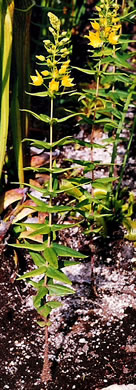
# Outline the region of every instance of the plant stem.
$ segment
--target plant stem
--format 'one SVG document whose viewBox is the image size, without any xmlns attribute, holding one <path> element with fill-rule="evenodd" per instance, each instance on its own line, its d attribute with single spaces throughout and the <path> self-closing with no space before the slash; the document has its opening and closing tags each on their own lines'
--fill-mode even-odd
<svg viewBox="0 0 136 390">
<path fill-rule="evenodd" d="M 133 93 L 132 89 L 128 95 L 124 108 L 122 115 L 122 118 L 120 119 L 116 134 L 116 138 L 113 149 L 112 157 L 111 162 L 113 165 L 111 166 L 110 173 L 110 177 L 112 177 L 113 173 L 115 160 L 117 155 L 117 148 L 120 135 L 120 134 L 122 130 L 126 115 L 131 99 Z"/>
<path fill-rule="evenodd" d="M 101 64 L 101 60 L 99 60 L 98 68 L 98 72 L 96 84 L 96 94 L 95 96 L 96 100 L 94 110 L 93 122 L 95 121 L 96 115 L 97 100 L 99 92 L 100 76 L 100 70 Z M 94 132 L 94 125 L 93 123 L 91 135 L 90 139 L 92 145 L 93 144 Z M 93 145 L 91 148 L 91 162 L 93 162 Z M 94 170 L 92 170 L 92 181 L 94 181 Z"/>
<path fill-rule="evenodd" d="M 52 122 L 53 116 L 53 96 L 51 99 L 50 117 L 51 121 L 50 126 L 50 145 L 52 145 L 53 137 L 53 126 Z M 52 172 L 50 172 L 49 189 L 50 192 L 52 192 Z M 52 147 L 50 150 L 50 171 L 52 168 Z M 51 243 L 51 233 L 49 233 L 48 236 L 48 247 L 50 247 Z M 53 214 L 49 213 L 49 226 L 53 225 L 52 224 L 52 215 Z M 49 205 L 51 208 L 52 204 L 52 197 L 50 193 Z"/>
<path fill-rule="evenodd" d="M 45 381 L 47 382 L 51 380 L 52 379 L 51 375 L 49 358 L 48 357 L 48 327 L 46 324 L 45 329 L 45 342 L 44 357 L 44 361 L 42 373 L 41 378 L 43 382 Z M 52 145 L 53 137 L 53 125 L 52 121 L 53 117 L 53 97 L 51 98 L 50 115 L 50 145 Z M 50 172 L 49 186 L 49 190 L 51 194 L 52 191 L 52 172 Z M 52 168 L 52 148 L 50 148 L 50 171 Z M 49 232 L 48 237 L 48 247 L 52 246 L 51 245 L 51 232 Z M 52 224 L 52 215 L 53 214 L 49 213 L 49 226 L 53 225 Z M 49 204 L 50 208 L 52 205 L 52 196 L 50 193 Z M 45 288 L 47 284 L 47 277 L 45 274 L 44 283 Z M 46 266 L 48 266 L 48 262 L 46 262 Z"/>
<path fill-rule="evenodd" d="M 118 197 L 118 195 L 122 181 L 124 172 L 125 170 L 126 165 L 129 155 L 129 153 L 130 149 L 134 134 L 136 122 L 136 117 L 135 117 L 131 132 L 130 137 L 127 148 L 124 158 L 120 174 L 119 180 L 116 191 L 116 200 Z"/>
<path fill-rule="evenodd" d="M 44 362 L 41 378 L 42 382 L 47 382 L 52 380 L 50 369 L 50 363 L 48 357 L 48 326 L 46 326 L 45 329 L 45 341 L 44 358 Z"/>
</svg>

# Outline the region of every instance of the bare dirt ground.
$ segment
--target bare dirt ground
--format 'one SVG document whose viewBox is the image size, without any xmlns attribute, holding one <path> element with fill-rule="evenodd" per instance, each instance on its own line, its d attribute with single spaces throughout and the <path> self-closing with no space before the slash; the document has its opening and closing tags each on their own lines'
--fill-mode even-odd
<svg viewBox="0 0 136 390">
<path fill-rule="evenodd" d="M 74 389 L 97 390 L 115 383 L 121 384 L 136 383 L 136 338 L 135 321 L 136 315 L 135 272 L 133 268 L 135 256 L 135 250 L 132 244 L 126 241 L 121 237 L 116 236 L 110 241 L 97 242 L 95 273 L 95 283 L 97 295 L 95 295 L 91 285 L 90 264 L 89 258 L 78 266 L 68 267 L 66 271 L 73 282 L 73 286 L 76 290 L 76 295 L 61 299 L 65 304 L 59 309 L 53 311 L 51 316 L 52 324 L 49 330 L 49 356 L 51 363 L 52 381 L 47 384 L 40 381 L 43 362 L 44 346 L 44 331 L 36 324 L 37 316 L 32 306 L 32 295 L 34 291 L 24 283 L 16 280 L 13 283 L 14 265 L 11 251 L 8 250 L 1 255 L 1 263 L 0 286 L 1 292 L 0 309 L 0 347 L 1 355 L 0 378 L 0 390 L 11 389 L 24 390 L 54 390 Z M 31 261 L 27 255 L 22 254 L 20 273 L 32 268 Z M 71 231 L 71 241 L 75 240 L 76 232 Z"/>
</svg>

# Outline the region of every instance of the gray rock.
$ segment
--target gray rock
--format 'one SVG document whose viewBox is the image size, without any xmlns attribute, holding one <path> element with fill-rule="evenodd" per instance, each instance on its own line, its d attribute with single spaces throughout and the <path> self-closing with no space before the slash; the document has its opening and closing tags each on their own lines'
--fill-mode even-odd
<svg viewBox="0 0 136 390">
<path fill-rule="evenodd" d="M 123 385 L 114 384 L 114 385 L 109 386 L 102 389 L 103 390 L 136 390 L 136 385 L 133 384 Z"/>
</svg>

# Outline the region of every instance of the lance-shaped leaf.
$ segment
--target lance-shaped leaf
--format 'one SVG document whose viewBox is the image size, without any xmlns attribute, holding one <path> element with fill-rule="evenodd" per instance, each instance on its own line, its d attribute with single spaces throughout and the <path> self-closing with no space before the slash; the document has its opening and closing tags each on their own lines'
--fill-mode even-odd
<svg viewBox="0 0 136 390">
<path fill-rule="evenodd" d="M 49 96 L 49 95 L 48 91 L 44 91 L 33 93 L 29 93 L 31 92 L 26 91 L 26 94 L 33 96 L 41 97 L 45 97 Z"/>
<path fill-rule="evenodd" d="M 47 261 L 51 267 L 55 268 L 56 270 L 58 267 L 58 258 L 54 249 L 50 247 L 46 247 L 48 248 L 45 248 L 44 252 L 44 256 Z"/>
<path fill-rule="evenodd" d="M 116 181 L 118 178 L 119 177 L 109 177 L 107 178 L 103 178 L 97 179 L 92 183 L 92 187 L 95 188 L 99 188 L 97 189 L 103 188 L 104 190 L 108 190 L 108 186 L 112 184 L 112 182 Z"/>
<path fill-rule="evenodd" d="M 31 257 L 32 257 L 33 260 L 35 265 L 38 267 L 42 266 L 44 264 L 45 266 L 45 260 L 41 254 L 33 252 L 34 251 L 31 251 L 29 252 Z"/>
<path fill-rule="evenodd" d="M 62 190 L 71 196 L 73 196 L 78 199 L 79 198 L 82 196 L 82 192 L 75 186 L 73 185 L 75 184 L 69 183 L 70 182 L 66 180 L 62 180 L 60 187 L 61 191 Z"/>
<path fill-rule="evenodd" d="M 58 146 L 62 146 L 72 142 L 75 142 L 72 137 L 73 136 L 69 136 L 65 137 L 57 141 L 52 143 L 53 144 L 44 141 L 40 141 L 27 138 L 24 139 L 23 142 L 27 141 L 31 142 L 31 146 L 35 146 L 39 148 L 46 149 L 52 149 L 54 147 Z"/>
<path fill-rule="evenodd" d="M 54 174 L 60 174 L 68 171 L 73 169 L 72 167 L 68 168 L 51 168 L 53 169 L 43 167 L 39 168 L 41 167 L 26 167 L 23 169 L 28 171 L 31 170 L 34 172 L 42 173 L 47 172 Z M 37 189 L 38 191 L 38 188 Z"/>
<path fill-rule="evenodd" d="M 36 211 L 42 212 L 55 213 L 60 212 L 58 213 L 69 211 L 71 211 L 73 208 L 69 206 L 48 206 L 48 204 L 47 204 L 43 201 L 39 199 L 32 196 L 30 196 L 32 200 L 34 200 L 37 205 L 38 206 L 32 206 L 32 210 L 33 209 Z"/>
<path fill-rule="evenodd" d="M 68 120 L 68 119 L 72 119 L 71 118 L 79 115 L 84 116 L 86 115 L 82 112 L 78 113 L 77 111 L 77 113 L 73 113 L 67 116 L 60 119 L 55 118 L 57 122 L 58 123 L 62 123 Z"/>
<path fill-rule="evenodd" d="M 47 246 L 47 242 L 45 242 L 42 244 L 30 244 L 30 243 L 26 241 L 22 244 L 9 244 L 7 245 L 12 246 L 18 248 L 22 248 L 27 249 L 31 251 L 34 251 L 39 252 L 44 251 L 45 247 Z"/>
<path fill-rule="evenodd" d="M 81 72 L 86 73 L 84 74 L 92 75 L 96 74 L 96 71 L 88 69 L 81 68 L 79 67 L 74 67 L 73 65 L 72 69 L 73 68 L 80 71 Z"/>
<path fill-rule="evenodd" d="M 42 317 L 47 318 L 51 311 L 52 310 L 51 307 L 50 307 L 46 305 L 43 306 L 37 309 L 38 312 Z"/>
<path fill-rule="evenodd" d="M 22 232 L 20 234 L 18 238 L 20 239 L 18 240 L 23 239 L 29 238 L 29 239 L 34 241 L 37 242 L 42 243 L 43 241 L 43 236 L 40 234 L 35 234 L 37 233 L 33 232 L 33 229 L 30 229 L 29 227 L 29 229 Z"/>
<path fill-rule="evenodd" d="M 66 246 L 60 245 L 56 243 L 53 243 L 52 246 L 55 251 L 56 252 L 58 256 L 67 257 L 83 258 L 86 258 L 89 257 L 75 250 L 73 250 L 73 249 Z"/>
<path fill-rule="evenodd" d="M 72 283 L 67 276 L 63 273 L 51 267 L 48 267 L 46 273 L 47 276 L 58 281 L 62 282 L 66 284 L 72 284 Z"/>
<path fill-rule="evenodd" d="M 51 226 L 47 224 L 29 223 L 23 223 L 18 225 L 23 227 L 23 226 L 27 227 L 27 226 L 33 229 L 36 229 L 30 235 L 44 234 L 48 234 L 52 231 L 53 232 L 62 230 L 72 228 L 79 225 L 79 223 L 67 224 L 55 224 L 51 225 Z"/>
<path fill-rule="evenodd" d="M 16 279 L 19 280 L 25 279 L 41 275 L 45 273 L 47 269 L 47 268 L 46 266 L 42 266 L 37 269 L 26 273 L 18 278 Z"/>
<path fill-rule="evenodd" d="M 75 265 L 73 266 L 77 265 L 80 265 L 80 263 L 75 261 L 64 261 L 64 267 L 72 266 Z"/>
<path fill-rule="evenodd" d="M 53 295 L 59 296 L 63 296 L 75 293 L 75 290 L 71 288 L 67 287 L 57 284 L 48 283 L 49 295 L 52 296 L 52 295 L 55 296 Z"/>
<path fill-rule="evenodd" d="M 95 123 L 103 123 L 110 124 L 111 127 L 116 128 L 118 127 L 118 122 L 116 121 L 114 121 L 108 118 L 103 118 L 105 119 L 95 120 Z"/>
<path fill-rule="evenodd" d="M 40 287 L 36 296 L 34 296 L 33 301 L 35 308 L 39 308 L 41 305 L 41 301 L 46 295 L 47 293 L 48 295 L 48 289 L 45 287 Z"/>
<path fill-rule="evenodd" d="M 53 309 L 57 308 L 62 306 L 62 303 L 57 301 L 50 301 L 45 304 Z"/>
<path fill-rule="evenodd" d="M 40 120 L 46 123 L 50 123 L 51 120 L 49 116 L 47 115 L 41 114 L 39 115 L 34 112 L 30 110 L 24 109 L 26 110 L 22 109 L 21 111 L 23 111 L 27 112 L 37 119 L 38 120 Z"/>
</svg>

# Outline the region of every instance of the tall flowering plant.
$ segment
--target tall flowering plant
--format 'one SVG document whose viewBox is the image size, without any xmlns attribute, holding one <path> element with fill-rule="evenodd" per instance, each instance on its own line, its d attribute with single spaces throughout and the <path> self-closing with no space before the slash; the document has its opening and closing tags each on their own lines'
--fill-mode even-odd
<svg viewBox="0 0 136 390">
<path fill-rule="evenodd" d="M 122 166 L 121 165 L 120 177 L 117 177 L 117 156 L 119 141 L 123 142 L 123 138 L 121 133 L 127 120 L 126 115 L 129 107 L 133 100 L 135 84 L 135 77 L 133 73 L 133 62 L 131 59 L 133 56 L 132 52 L 128 50 L 128 45 L 131 41 L 127 35 L 122 35 L 122 21 L 123 19 L 121 6 L 112 0 L 101 0 L 95 8 L 95 18 L 91 22 L 89 33 L 84 36 L 88 39 L 90 69 L 75 68 L 78 70 L 89 75 L 93 81 L 92 88 L 85 89 L 77 93 L 83 106 L 83 112 L 85 113 L 84 120 L 89 124 L 90 130 L 90 143 L 84 142 L 85 146 L 88 146 L 91 150 L 91 161 L 72 161 L 83 166 L 85 173 L 92 172 L 90 182 L 92 189 L 90 194 L 85 190 L 80 199 L 85 203 L 81 206 L 80 210 L 87 220 L 88 227 L 85 233 L 91 233 L 100 232 L 107 237 L 109 222 L 111 227 L 111 221 L 118 223 L 127 221 L 130 216 L 130 209 L 129 205 L 132 199 L 129 199 L 127 205 L 119 192 L 123 175 L 128 157 L 129 152 L 134 133 L 134 126 L 130 127 L 130 137 Z M 106 148 L 108 144 L 113 144 L 111 156 L 111 162 L 105 165 L 109 167 L 109 177 L 96 177 L 95 170 L 100 166 L 104 167 L 104 162 L 94 160 L 94 148 Z M 93 142 L 97 133 L 97 128 L 108 135 L 103 144 L 99 145 Z M 77 179 L 72 177 L 71 182 L 75 189 L 77 184 L 89 182 L 89 178 L 83 177 Z M 116 187 L 112 186 L 115 180 Z"/>
<path fill-rule="evenodd" d="M 119 6 L 117 3 L 108 0 L 104 1 L 101 0 L 100 6 L 96 6 L 96 10 L 98 13 L 98 17 L 95 21 L 91 22 L 91 26 L 94 31 L 95 32 L 89 31 L 89 36 L 85 36 L 90 40 L 89 45 L 90 45 L 95 48 L 102 48 L 108 43 L 112 45 L 117 45 L 120 34 L 120 31 L 121 25 L 119 21 L 119 17 L 118 12 Z"/>
<path fill-rule="evenodd" d="M 75 226 L 74 224 L 53 224 L 53 214 L 71 212 L 72 206 L 54 205 L 54 200 L 62 190 L 59 190 L 59 185 L 58 176 L 69 169 L 59 168 L 55 161 L 53 164 L 52 153 L 53 148 L 59 145 L 64 145 L 71 142 L 71 136 L 65 137 L 53 143 L 53 128 L 54 124 L 65 121 L 73 116 L 78 114 L 72 113 L 60 119 L 54 118 L 54 100 L 59 94 L 72 92 L 70 88 L 74 86 L 73 79 L 71 76 L 71 72 L 69 56 L 69 47 L 70 39 L 69 35 L 66 31 L 61 32 L 60 20 L 53 13 L 49 12 L 48 14 L 50 22 L 49 30 L 52 36 L 52 40 L 44 40 L 44 45 L 46 50 L 47 56 L 41 55 L 36 56 L 38 61 L 38 65 L 42 66 L 43 70 L 36 70 L 35 75 L 31 75 L 31 82 L 34 87 L 42 87 L 42 91 L 38 92 L 33 92 L 30 94 L 37 97 L 50 98 L 50 116 L 43 114 L 38 115 L 35 112 L 29 111 L 33 116 L 49 125 L 50 133 L 50 141 L 48 142 L 27 139 L 31 144 L 40 148 L 49 149 L 50 153 L 50 159 L 49 168 L 26 168 L 35 171 L 49 172 L 49 182 L 45 183 L 44 187 L 37 190 L 42 193 L 42 199 L 30 195 L 31 201 L 35 204 L 29 207 L 35 212 L 47 213 L 48 216 L 43 223 L 28 223 L 26 222 L 18 224 L 25 229 L 30 229 L 30 234 L 24 232 L 20 236 L 21 243 L 13 246 L 28 249 L 36 267 L 33 271 L 28 272 L 18 278 L 25 279 L 38 291 L 33 299 L 34 305 L 40 317 L 38 323 L 41 327 L 45 327 L 45 353 L 43 370 L 42 375 L 42 380 L 47 381 L 51 379 L 50 365 L 48 359 L 48 328 L 51 323 L 49 317 L 52 310 L 62 305 L 61 302 L 52 297 L 62 296 L 76 292 L 71 287 L 71 282 L 62 270 L 68 262 L 63 261 L 65 257 L 85 258 L 86 256 L 66 246 L 56 243 L 56 232 L 63 229 Z M 38 243 L 31 243 L 32 241 L 38 241 L 34 238 L 38 235 L 42 236 L 42 242 Z M 39 281 L 34 281 L 33 278 L 38 276 Z M 77 263 L 69 261 L 69 265 Z M 31 188 L 37 189 L 33 184 Z M 59 261 L 60 256 L 63 259 Z"/>
</svg>

